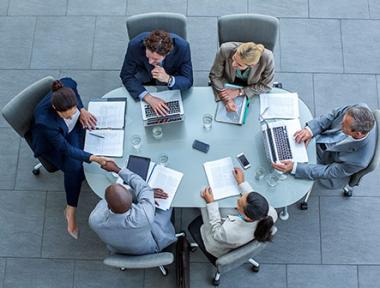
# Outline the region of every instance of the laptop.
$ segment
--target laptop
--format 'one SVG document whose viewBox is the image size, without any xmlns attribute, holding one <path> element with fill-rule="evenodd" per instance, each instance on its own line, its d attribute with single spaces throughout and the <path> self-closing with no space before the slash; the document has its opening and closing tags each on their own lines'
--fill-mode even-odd
<svg viewBox="0 0 380 288">
<path fill-rule="evenodd" d="M 143 101 L 141 101 L 141 108 L 143 121 L 145 126 L 150 126 L 175 122 L 184 121 L 184 111 L 182 99 L 181 95 L 180 90 L 168 90 L 165 91 L 150 93 L 153 96 L 160 98 L 165 101 L 169 109 L 169 113 L 165 116 L 157 115 L 150 106 L 150 105 Z"/>
<path fill-rule="evenodd" d="M 266 154 L 268 159 L 272 162 L 277 162 L 285 160 L 291 160 L 295 162 L 308 162 L 308 158 L 306 148 L 304 143 L 296 143 L 293 136 L 295 132 L 301 129 L 299 119 L 293 119 L 291 120 L 284 120 L 272 122 L 268 122 L 265 120 L 261 122 L 261 126 Z"/>
</svg>

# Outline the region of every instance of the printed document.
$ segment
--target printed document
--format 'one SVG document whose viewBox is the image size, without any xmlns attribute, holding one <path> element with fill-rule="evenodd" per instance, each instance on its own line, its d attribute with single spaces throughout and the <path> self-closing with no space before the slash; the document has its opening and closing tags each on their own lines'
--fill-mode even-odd
<svg viewBox="0 0 380 288">
<path fill-rule="evenodd" d="M 96 128 L 99 129 L 122 129 L 124 126 L 126 102 L 124 101 L 90 101 L 88 107 L 88 111 L 94 115 L 97 119 L 97 123 Z"/>
<path fill-rule="evenodd" d="M 123 157 L 124 130 L 115 130 L 106 129 L 100 130 L 86 131 L 86 138 L 85 142 L 84 151 L 88 152 L 95 155 L 98 155 L 114 157 Z"/>
<path fill-rule="evenodd" d="M 288 119 L 292 119 L 299 118 L 299 114 L 298 93 L 266 93 L 264 94 L 260 94 L 260 115 L 265 119 L 272 119 L 277 118 Z"/>
<path fill-rule="evenodd" d="M 240 194 L 239 188 L 232 171 L 234 170 L 233 163 L 231 157 L 227 157 L 219 160 L 207 162 L 204 163 L 204 167 L 207 177 L 210 186 L 215 200 L 238 195 Z"/>
</svg>

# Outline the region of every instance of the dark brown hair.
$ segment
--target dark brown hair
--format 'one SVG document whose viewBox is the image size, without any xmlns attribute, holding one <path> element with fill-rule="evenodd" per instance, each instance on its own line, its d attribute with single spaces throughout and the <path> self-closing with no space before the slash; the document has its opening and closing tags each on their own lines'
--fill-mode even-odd
<svg viewBox="0 0 380 288">
<path fill-rule="evenodd" d="M 161 30 L 153 30 L 149 35 L 144 41 L 144 44 L 147 49 L 160 55 L 163 56 L 167 55 L 172 49 L 173 47 L 173 43 L 170 37 L 169 33 L 166 32 Z"/>
<path fill-rule="evenodd" d="M 51 103 L 56 111 L 61 112 L 67 111 L 77 105 L 77 101 L 76 96 L 74 92 L 71 88 L 65 87 L 64 86 L 62 82 L 58 80 L 55 80 L 52 85 L 52 90 L 53 92 L 51 98 Z"/>
</svg>

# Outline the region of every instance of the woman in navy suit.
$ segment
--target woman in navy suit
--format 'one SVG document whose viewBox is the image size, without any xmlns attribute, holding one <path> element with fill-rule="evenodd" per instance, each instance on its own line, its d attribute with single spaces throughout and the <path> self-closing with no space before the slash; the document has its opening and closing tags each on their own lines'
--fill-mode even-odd
<svg viewBox="0 0 380 288">
<path fill-rule="evenodd" d="M 77 90 L 77 84 L 72 78 L 62 78 L 64 79 L 54 81 L 52 85 L 52 91 L 44 97 L 36 107 L 34 113 L 34 122 L 31 129 L 32 139 L 32 146 L 36 157 L 41 156 L 45 158 L 64 173 L 64 185 L 66 194 L 67 204 L 64 212 L 67 223 L 67 231 L 73 238 L 77 239 L 79 230 L 76 221 L 76 209 L 78 202 L 82 181 L 84 180 L 83 161 L 90 163 L 94 161 L 101 165 L 103 165 L 112 160 L 83 151 L 85 131 L 86 128 L 91 129 L 96 127 L 96 118 L 84 108 L 80 97 Z"/>
</svg>

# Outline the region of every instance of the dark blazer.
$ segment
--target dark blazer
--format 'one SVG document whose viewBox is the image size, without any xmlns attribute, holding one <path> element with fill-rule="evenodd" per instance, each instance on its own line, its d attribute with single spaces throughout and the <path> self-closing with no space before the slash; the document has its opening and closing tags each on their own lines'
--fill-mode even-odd
<svg viewBox="0 0 380 288">
<path fill-rule="evenodd" d="M 144 39 L 150 34 L 147 31 L 137 36 L 129 42 L 127 51 L 121 72 L 120 77 L 124 85 L 133 98 L 139 100 L 138 96 L 146 90 L 140 81 L 135 76 L 138 70 L 145 70 L 150 76 L 152 81 L 151 70 L 155 67 L 149 63 L 145 53 L 146 49 L 143 43 Z M 173 42 L 173 48 L 163 61 L 163 67 L 168 74 L 175 77 L 175 85 L 174 85 L 168 89 L 177 89 L 184 90 L 190 88 L 193 84 L 193 75 L 191 59 L 190 47 L 188 42 L 175 34 L 169 34 Z"/>
<path fill-rule="evenodd" d="M 32 145 L 31 145 L 36 157 L 47 154 L 59 157 L 65 156 L 88 162 L 91 154 L 71 145 L 66 138 L 68 135 L 68 127 L 62 118 L 56 113 L 51 104 L 51 98 L 52 92 L 49 92 L 40 102 L 36 107 L 34 111 L 34 122 L 31 127 Z M 76 95 L 77 99 L 77 106 L 79 110 L 84 107 L 77 90 L 77 84 L 72 78 L 63 78 L 61 81 L 65 87 L 72 88 Z"/>
</svg>

